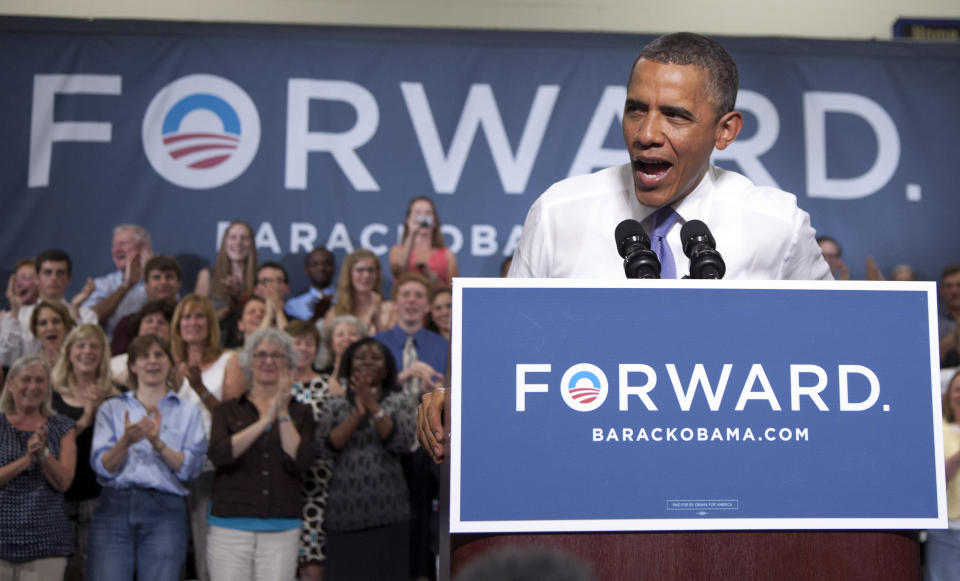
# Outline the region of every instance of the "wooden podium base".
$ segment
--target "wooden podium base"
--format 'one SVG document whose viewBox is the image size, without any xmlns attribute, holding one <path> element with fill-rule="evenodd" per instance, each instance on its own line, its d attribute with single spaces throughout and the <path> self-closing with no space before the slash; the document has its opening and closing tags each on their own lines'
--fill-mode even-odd
<svg viewBox="0 0 960 581">
<path fill-rule="evenodd" d="M 775 581 L 852 579 L 917 580 L 921 579 L 920 546 L 913 531 L 724 531 L 718 532 L 584 533 L 560 534 L 454 534 L 449 537 L 451 579 L 467 563 L 492 549 L 507 546 L 535 546 L 556 548 L 577 556 L 592 564 L 597 581 L 650 579 L 661 580 L 768 580 Z"/>
</svg>

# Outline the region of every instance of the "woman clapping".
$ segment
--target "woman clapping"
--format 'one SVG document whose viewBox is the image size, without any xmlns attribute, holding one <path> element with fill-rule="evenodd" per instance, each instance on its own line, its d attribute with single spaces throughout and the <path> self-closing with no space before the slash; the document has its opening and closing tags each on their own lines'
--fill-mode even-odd
<svg viewBox="0 0 960 581">
<path fill-rule="evenodd" d="M 74 549 L 65 513 L 63 492 L 69 487 L 73 477 L 76 455 L 74 423 L 71 419 L 53 413 L 48 369 L 41 355 L 30 355 L 18 359 L 11 367 L 7 381 L 0 398 L 0 533 L 0 579 L 62 579 L 66 564 L 66 558 Z"/>
<path fill-rule="evenodd" d="M 341 373 L 348 385 L 347 397 L 330 400 L 329 412 L 318 424 L 316 435 L 319 456 L 334 459 L 333 472 L 329 486 L 327 510 L 324 517 L 327 534 L 327 562 L 324 577 L 327 581 L 365 579 L 406 579 L 408 574 L 409 496 L 399 457 L 410 449 L 415 437 L 415 411 L 413 402 L 403 394 L 396 382 L 396 365 L 390 351 L 375 339 L 365 337 L 352 345 L 344 352 Z"/>
<path fill-rule="evenodd" d="M 206 452 L 207 441 L 199 407 L 181 399 L 169 388 L 173 359 L 167 343 L 155 335 L 146 335 L 135 338 L 128 350 L 129 376 L 137 389 L 103 402 L 96 416 L 91 463 L 103 488 L 92 518 L 87 579 L 132 579 L 136 570 L 137 578 L 177 581 L 186 556 L 187 540 L 187 518 L 184 498 L 187 494 L 187 483 L 201 472 Z"/>
<path fill-rule="evenodd" d="M 301 492 L 302 480 L 313 460 L 312 436 L 315 425 L 310 407 L 291 400 L 293 376 L 299 357 L 289 336 L 278 329 L 268 328 L 254 332 L 247 340 L 240 362 L 250 379 L 248 391 L 239 398 L 223 402 L 213 412 L 209 457 L 216 468 L 214 480 L 207 546 L 208 567 L 213 581 L 235 581 L 242 579 L 288 581 L 295 576 L 303 500 Z"/>
</svg>

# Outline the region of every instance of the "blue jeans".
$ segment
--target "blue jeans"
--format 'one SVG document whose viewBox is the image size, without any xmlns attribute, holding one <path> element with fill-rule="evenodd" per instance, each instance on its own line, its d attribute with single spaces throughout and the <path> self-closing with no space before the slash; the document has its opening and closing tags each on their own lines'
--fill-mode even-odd
<svg viewBox="0 0 960 581">
<path fill-rule="evenodd" d="M 131 580 L 135 572 L 138 581 L 178 581 L 185 559 L 187 544 L 187 519 L 184 497 L 146 489 L 119 489 L 104 487 L 95 507 L 90 530 L 86 579 L 95 580 Z"/>
</svg>

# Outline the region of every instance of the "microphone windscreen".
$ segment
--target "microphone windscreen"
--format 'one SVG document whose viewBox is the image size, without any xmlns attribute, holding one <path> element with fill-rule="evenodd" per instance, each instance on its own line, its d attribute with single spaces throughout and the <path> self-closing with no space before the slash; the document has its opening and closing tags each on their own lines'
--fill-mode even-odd
<svg viewBox="0 0 960 581">
<path fill-rule="evenodd" d="M 692 237 L 712 237 L 709 229 L 704 222 L 697 220 L 692 220 L 685 222 L 682 226 L 680 236 L 682 241 L 688 240 Z"/>
<path fill-rule="evenodd" d="M 639 222 L 633 219 L 625 219 L 619 223 L 615 230 L 615 237 L 618 242 L 629 236 L 636 236 L 641 233 L 646 234 Z"/>
<path fill-rule="evenodd" d="M 639 239 L 645 248 L 649 248 L 650 245 L 649 238 L 639 222 L 633 219 L 625 219 L 619 223 L 615 230 L 615 239 L 619 253 L 622 257 L 625 256 L 625 245 L 633 239 Z"/>
</svg>

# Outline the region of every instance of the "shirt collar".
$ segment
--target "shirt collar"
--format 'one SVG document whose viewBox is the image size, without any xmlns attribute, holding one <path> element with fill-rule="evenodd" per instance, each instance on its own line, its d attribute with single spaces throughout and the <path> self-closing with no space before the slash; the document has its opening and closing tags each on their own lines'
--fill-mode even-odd
<svg viewBox="0 0 960 581">
<path fill-rule="evenodd" d="M 168 389 L 165 395 L 160 401 L 170 399 L 177 404 L 181 402 L 180 398 L 174 390 Z M 136 400 L 138 404 L 140 403 L 136 398 L 136 389 L 131 389 L 121 393 L 120 396 L 128 399 L 129 400 Z"/>
<path fill-rule="evenodd" d="M 714 166 L 710 166 L 700 181 L 690 193 L 679 201 L 670 204 L 680 216 L 679 225 L 694 219 L 700 219 L 707 214 L 710 203 L 710 194 L 713 190 L 716 178 Z M 636 203 L 639 208 L 636 219 L 641 222 L 648 231 L 652 229 L 652 215 L 660 208 L 652 208 Z"/>
<path fill-rule="evenodd" d="M 409 334 L 405 331 L 397 324 L 387 332 L 394 335 L 396 340 L 404 341 L 409 336 L 414 337 L 414 342 L 419 342 L 427 331 L 425 327 L 421 326 L 415 333 Z"/>
</svg>

